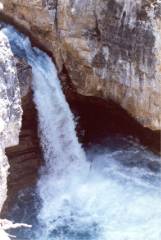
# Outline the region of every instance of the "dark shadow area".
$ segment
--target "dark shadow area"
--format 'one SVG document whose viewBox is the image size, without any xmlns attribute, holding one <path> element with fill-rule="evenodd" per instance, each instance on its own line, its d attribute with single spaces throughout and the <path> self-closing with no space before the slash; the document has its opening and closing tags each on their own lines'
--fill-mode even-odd
<svg viewBox="0 0 161 240">
<path fill-rule="evenodd" d="M 161 153 L 161 131 L 153 131 L 149 129 L 144 127 L 128 114 L 126 110 L 125 110 L 112 100 L 104 100 L 100 98 L 91 96 L 83 96 L 77 93 L 72 84 L 65 66 L 60 76 L 65 94 L 72 110 L 75 113 L 77 121 L 77 128 L 79 137 L 81 142 L 85 145 L 91 143 L 98 143 L 107 137 L 112 136 L 118 135 L 127 136 L 132 136 L 133 138 L 137 138 L 140 142 L 142 144 L 158 154 Z"/>
<path fill-rule="evenodd" d="M 78 116 L 78 126 L 79 132 L 83 131 L 83 135 L 79 134 L 82 136 L 82 141 L 85 143 L 93 142 L 94 141 L 98 142 L 102 139 L 110 135 L 114 135 L 119 134 L 126 136 L 131 135 L 135 138 L 138 138 L 142 144 L 149 147 L 156 152 L 160 152 L 160 132 L 156 130 L 156 132 L 142 126 L 136 121 L 124 110 L 122 108 L 112 101 L 106 101 L 93 97 L 82 97 L 78 96 L 80 97 L 74 101 L 70 100 L 71 107 Z"/>
</svg>

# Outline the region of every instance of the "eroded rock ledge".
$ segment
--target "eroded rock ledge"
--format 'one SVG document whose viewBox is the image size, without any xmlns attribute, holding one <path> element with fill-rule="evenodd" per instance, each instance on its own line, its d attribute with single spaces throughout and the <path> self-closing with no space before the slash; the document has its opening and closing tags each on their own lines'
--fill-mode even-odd
<svg viewBox="0 0 161 240">
<path fill-rule="evenodd" d="M 2 12 L 20 25 L 39 41 L 47 49 L 52 52 L 60 72 L 64 65 L 72 82 L 78 93 L 88 96 L 96 96 L 106 100 L 110 99 L 117 103 L 133 116 L 139 122 L 145 127 L 155 130 L 161 130 L 161 31 L 161 2 L 158 0 L 139 0 L 135 1 L 131 0 L 101 0 L 87 1 L 65 0 L 2 0 L 4 7 Z"/>
</svg>

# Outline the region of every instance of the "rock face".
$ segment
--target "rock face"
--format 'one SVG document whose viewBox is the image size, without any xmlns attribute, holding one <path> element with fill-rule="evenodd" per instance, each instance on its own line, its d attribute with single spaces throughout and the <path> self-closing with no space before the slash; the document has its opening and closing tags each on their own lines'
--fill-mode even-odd
<svg viewBox="0 0 161 240">
<path fill-rule="evenodd" d="M 22 107 L 23 111 L 22 120 L 22 125 L 19 137 L 19 144 L 15 146 L 6 149 L 6 154 L 9 160 L 10 166 L 10 174 L 8 177 L 8 188 L 9 202 L 14 194 L 14 193 L 21 189 L 29 186 L 35 182 L 37 177 L 37 172 L 41 163 L 41 154 L 38 137 L 37 130 L 37 115 L 34 104 L 32 100 L 31 81 L 32 83 L 32 70 L 30 66 L 26 62 L 23 58 L 19 59 L 15 59 L 16 62 L 17 74 L 19 82 L 20 88 Z"/>
<path fill-rule="evenodd" d="M 37 130 L 37 117 L 36 112 L 32 98 L 31 84 L 32 78 L 32 69 L 26 62 L 24 59 L 19 59 L 14 56 L 11 50 L 7 37 L 0 30 L 0 212 L 1 212 L 3 204 L 8 194 L 8 200 L 5 205 L 6 207 L 12 200 L 17 191 L 34 183 L 37 177 L 37 172 L 41 162 L 41 153 L 39 145 Z"/>
<path fill-rule="evenodd" d="M 60 72 L 65 67 L 77 92 L 87 96 L 97 96 L 104 99 L 110 99 L 116 102 L 126 110 L 139 122 L 144 126 L 154 130 L 161 130 L 161 39 L 161 2 L 158 0 L 92 0 L 69 0 L 2 0 L 3 6 L 3 13 L 29 31 L 30 34 L 41 42 L 46 48 L 52 52 Z"/>
<path fill-rule="evenodd" d="M 13 55 L 8 41 L 1 31 L 0 34 L 0 212 L 7 195 L 7 182 L 8 170 L 9 166 L 7 158 L 5 154 L 5 148 L 18 144 L 19 139 L 19 135 L 21 124 L 21 118 L 22 114 L 21 105 L 20 90 L 17 75 L 15 63 Z"/>
</svg>

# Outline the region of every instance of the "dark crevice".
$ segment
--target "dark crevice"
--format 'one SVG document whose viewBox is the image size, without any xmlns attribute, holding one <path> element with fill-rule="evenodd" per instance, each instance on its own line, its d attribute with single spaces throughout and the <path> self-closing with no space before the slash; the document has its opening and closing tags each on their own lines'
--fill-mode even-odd
<svg viewBox="0 0 161 240">
<path fill-rule="evenodd" d="M 112 100 L 104 100 L 100 98 L 91 96 L 83 96 L 77 93 L 68 74 L 66 67 L 64 66 L 62 71 L 60 75 L 62 82 L 64 92 L 72 110 L 78 118 L 77 119 L 78 124 L 77 125 L 78 134 L 82 143 L 86 145 L 91 142 L 100 142 L 104 138 L 116 135 L 131 136 L 139 140 L 141 144 L 149 148 L 153 151 L 157 153 L 161 153 L 161 131 L 154 131 L 144 127 L 128 114 L 126 110 L 125 110 Z"/>
</svg>

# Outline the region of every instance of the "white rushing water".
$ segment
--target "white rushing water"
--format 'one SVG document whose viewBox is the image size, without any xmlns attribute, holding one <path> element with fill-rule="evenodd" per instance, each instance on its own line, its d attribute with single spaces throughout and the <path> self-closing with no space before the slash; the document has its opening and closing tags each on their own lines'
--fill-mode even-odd
<svg viewBox="0 0 161 240">
<path fill-rule="evenodd" d="M 29 40 L 22 35 L 18 34 L 12 27 L 8 27 L 3 30 L 10 40 L 13 50 L 20 56 L 26 57 L 29 63 L 32 67 L 33 77 L 33 82 L 34 100 L 38 111 L 40 136 L 44 154 L 45 164 L 41 171 L 40 177 L 37 187 L 40 198 L 42 203 L 37 217 L 39 222 L 36 233 L 35 240 L 124 240 L 161 240 L 161 190 L 160 173 L 153 173 L 147 169 L 135 167 L 131 168 L 120 163 L 121 161 L 132 162 L 136 159 L 142 158 L 153 163 L 158 161 L 157 157 L 146 151 L 138 145 L 129 145 L 119 150 L 104 148 L 100 146 L 92 147 L 88 151 L 86 156 L 80 145 L 76 136 L 75 127 L 73 116 L 66 101 L 62 91 L 55 67 L 51 60 L 46 54 L 39 50 L 31 47 Z"/>
</svg>

